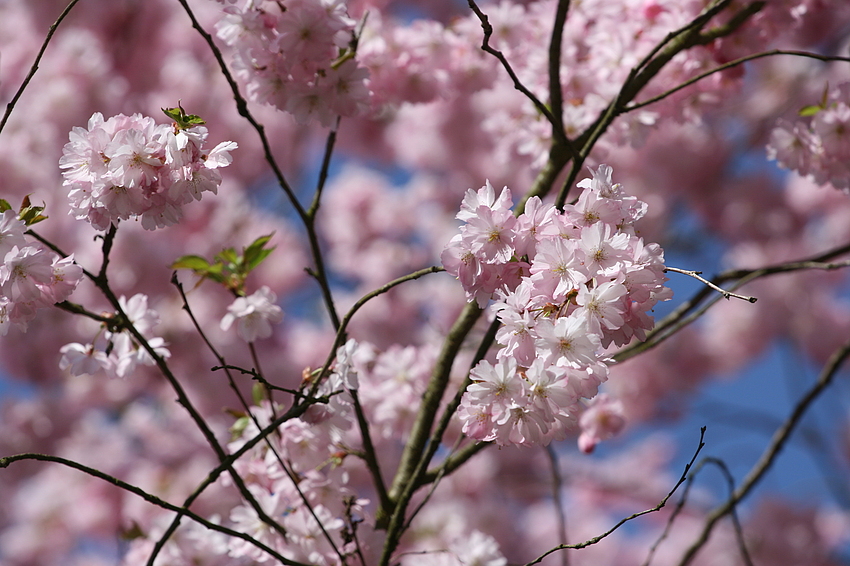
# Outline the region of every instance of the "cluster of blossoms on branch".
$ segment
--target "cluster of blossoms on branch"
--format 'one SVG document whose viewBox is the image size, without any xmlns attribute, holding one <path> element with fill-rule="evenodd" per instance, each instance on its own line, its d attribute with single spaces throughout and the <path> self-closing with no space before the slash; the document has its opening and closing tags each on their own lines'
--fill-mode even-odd
<svg viewBox="0 0 850 566">
<path fill-rule="evenodd" d="M 142 346 L 128 330 L 120 328 L 102 328 L 92 342 L 87 344 L 69 343 L 61 348 L 60 369 L 66 370 L 70 375 L 94 375 L 103 372 L 106 376 L 124 378 L 130 376 L 139 365 L 153 366 L 155 361 L 148 351 Z M 142 293 L 127 299 L 123 296 L 118 299 L 121 310 L 126 317 L 126 322 L 132 324 L 158 356 L 165 359 L 171 356 L 163 338 L 152 336 L 152 330 L 160 321 L 158 313 L 148 307 L 148 297 Z M 115 313 L 116 322 L 120 326 L 119 314 Z"/>
<path fill-rule="evenodd" d="M 233 142 L 222 142 L 211 150 L 203 150 L 209 132 L 203 125 L 156 124 L 155 119 L 137 114 L 130 116 L 121 114 L 105 119 L 98 111 L 89 120 L 87 128 L 75 127 L 70 134 L 70 141 L 64 147 L 60 165 L 63 170 L 64 184 L 68 188 L 72 214 L 91 223 L 97 230 L 105 230 L 121 220 L 140 218 L 143 227 L 148 230 L 174 225 L 181 220 L 183 206 L 195 200 L 201 200 L 203 191 L 216 193 L 221 180 L 217 169 L 229 165 L 232 159 L 229 152 L 238 146 Z"/>
<path fill-rule="evenodd" d="M 821 185 L 829 184 L 850 193 L 850 104 L 850 83 L 845 83 L 833 88 L 827 87 L 819 104 L 805 107 L 800 112 L 801 118 L 793 123 L 781 119 L 771 134 L 767 149 L 768 157 L 778 161 L 781 166 L 792 170 L 805 177 L 809 177 Z"/>
<path fill-rule="evenodd" d="M 489 183 L 476 192 L 469 189 L 457 218 L 466 222 L 441 255 L 445 268 L 460 280 L 470 301 L 475 299 L 482 308 L 492 297 L 497 299 L 490 307 L 502 324 L 495 337 L 500 346 L 495 364 L 483 360 L 471 372 L 472 383 L 463 397 L 459 415 L 464 422 L 464 432 L 472 438 L 506 444 L 534 445 L 563 439 L 581 411 L 581 400 L 595 397 L 608 372 L 604 352 L 610 345 L 622 346 L 652 327 L 650 311 L 658 301 L 670 299 L 671 292 L 665 285 L 663 250 L 656 244 L 646 244 L 635 234 L 634 223 L 645 214 L 646 204 L 623 193 L 620 185 L 611 182 L 612 169 L 602 164 L 590 179 L 578 183 L 584 190 L 574 205 L 567 205 L 562 212 L 533 196 L 519 217 L 512 216 L 510 192 L 506 187 L 498 197 Z M 581 447 L 590 451 L 596 441 L 584 437 Z"/>
<path fill-rule="evenodd" d="M 368 105 L 370 92 L 366 84 L 368 73 L 353 57 L 353 49 L 355 21 L 347 16 L 345 3 L 340 0 L 296 0 L 283 3 L 274 1 L 250 0 L 241 7 L 229 5 L 224 8 L 226 14 L 216 26 L 218 37 L 234 49 L 234 66 L 239 76 L 247 82 L 249 96 L 254 100 L 291 113 L 300 124 L 316 120 L 329 127 L 336 116 L 350 117 L 360 115 Z"/>
<path fill-rule="evenodd" d="M 38 242 L 31 242 L 25 237 L 26 225 L 12 209 L 4 210 L 0 218 L 0 257 L 4 257 L 0 268 L 0 335 L 6 335 L 12 323 L 22 331 L 26 331 L 28 323 L 35 318 L 37 310 L 65 300 L 72 293 L 83 276 L 82 268 L 74 262 L 73 255 L 62 258 Z"/>
</svg>

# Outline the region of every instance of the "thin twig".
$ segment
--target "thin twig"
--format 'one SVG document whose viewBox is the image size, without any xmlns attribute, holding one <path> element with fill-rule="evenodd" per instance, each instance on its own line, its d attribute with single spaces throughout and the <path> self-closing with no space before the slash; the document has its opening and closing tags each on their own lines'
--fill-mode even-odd
<svg viewBox="0 0 850 566">
<path fill-rule="evenodd" d="M 581 549 L 596 544 L 611 534 L 625 524 L 641 516 L 656 512 L 663 508 L 679 487 L 686 481 L 688 474 L 702 449 L 705 446 L 704 439 L 706 428 L 701 426 L 699 444 L 693 456 L 690 461 L 685 467 L 681 476 L 675 485 L 661 501 L 658 505 L 650 509 L 635 513 L 622 519 L 610 529 L 604 533 L 581 543 L 569 545 L 560 545 L 547 551 L 532 561 L 524 566 L 531 566 L 539 563 L 549 555 L 561 550 L 570 549 Z"/>
<path fill-rule="evenodd" d="M 780 55 L 788 55 L 816 59 L 825 62 L 850 62 L 850 58 L 838 56 L 826 56 L 811 52 L 792 50 L 781 50 L 777 49 L 741 57 L 695 76 L 667 91 L 644 101 L 628 105 L 622 113 L 625 113 L 642 108 L 664 99 L 679 91 L 700 81 L 712 75 L 740 65 L 746 62 L 768 57 Z"/>
<path fill-rule="evenodd" d="M 738 514 L 737 509 L 734 505 L 730 512 L 732 522 L 740 552 L 746 566 L 754 566 L 751 557 L 747 548 L 742 526 Z M 707 457 L 705 460 L 706 464 L 710 463 L 718 467 L 726 480 L 730 496 L 734 493 L 735 485 L 734 479 L 727 465 L 723 460 L 713 457 Z"/>
<path fill-rule="evenodd" d="M 242 95 L 236 82 L 225 63 L 223 55 L 211 36 L 199 23 L 186 0 L 178 0 L 191 20 L 193 28 L 201 35 L 210 48 L 232 92 L 236 105 L 238 113 L 247 120 L 256 131 L 259 137 L 263 148 L 265 159 L 271 168 L 279 185 L 286 195 L 306 229 L 315 269 L 308 271 L 318 282 L 327 311 L 333 325 L 337 328 L 339 323 L 324 265 L 321 249 L 315 226 L 308 213 L 298 199 L 279 167 L 272 153 L 270 144 L 266 135 L 264 126 L 257 121 L 248 108 L 247 101 Z"/>
<path fill-rule="evenodd" d="M 154 505 L 190 518 L 208 529 L 220 532 L 232 537 L 244 540 L 262 550 L 283 564 L 290 566 L 308 566 L 301 563 L 285 558 L 276 551 L 247 534 L 216 524 L 189 510 L 186 506 L 178 507 L 147 492 L 136 486 L 118 479 L 97 469 L 89 467 L 72 460 L 50 455 L 31 453 L 25 453 L 6 457 L 0 459 L 0 468 L 5 468 L 16 461 L 33 460 L 44 461 L 61 464 L 107 482 L 119 488 L 134 494 Z"/>
<path fill-rule="evenodd" d="M 702 467 L 702 461 L 688 477 L 682 494 L 666 522 L 665 527 L 649 549 L 647 556 L 641 566 L 649 566 L 657 549 L 666 538 L 668 537 L 673 525 L 681 512 L 682 512 L 690 494 L 690 491 L 693 486 L 697 473 Z"/>
<path fill-rule="evenodd" d="M 552 126 L 557 139 L 565 140 L 566 138 L 562 128 L 559 124 L 559 121 L 539 98 L 526 87 L 522 83 L 502 52 L 492 47 L 489 42 L 493 32 L 492 26 L 487 15 L 482 12 L 474 0 L 468 0 L 468 5 L 479 19 L 484 35 L 482 42 L 481 49 L 497 58 L 501 63 L 513 82 L 515 89 L 519 91 L 529 99 L 535 107 L 546 119 Z"/>
<path fill-rule="evenodd" d="M 654 326 L 652 331 L 648 332 L 645 341 L 633 343 L 621 349 L 611 357 L 619 363 L 657 346 L 675 334 L 682 328 L 696 320 L 720 299 L 719 297 L 702 304 L 713 292 L 705 286 Z M 726 271 L 713 278 L 711 282 L 717 285 L 729 281 L 735 281 L 730 290 L 735 290 L 756 279 L 773 275 L 811 269 L 826 270 L 834 270 L 850 266 L 850 260 L 834 262 L 829 261 L 835 258 L 850 253 L 850 242 L 808 258 L 796 261 L 782 263 L 755 269 L 737 269 Z"/>
<path fill-rule="evenodd" d="M 35 74 L 43 55 L 57 28 L 77 3 L 80 0 L 72 0 L 61 13 L 55 22 L 50 27 L 43 43 L 27 75 L 11 100 L 7 105 L 2 120 L 0 120 L 0 133 L 3 130 L 15 106 Z"/>
<path fill-rule="evenodd" d="M 756 297 L 737 294 L 726 290 L 706 279 L 701 276 L 701 271 L 686 270 L 673 267 L 666 267 L 663 272 L 674 272 L 690 276 L 698 280 L 712 289 L 722 294 L 724 298 L 728 299 L 733 298 L 737 298 L 754 304 L 757 300 Z"/>
<path fill-rule="evenodd" d="M 686 566 L 691 563 L 697 553 L 708 540 L 714 527 L 720 519 L 733 512 L 738 503 L 748 496 L 770 468 L 809 407 L 832 382 L 839 369 L 850 355 L 850 340 L 834 352 L 824 367 L 816 382 L 797 403 L 788 418 L 776 431 L 771 441 L 759 459 L 744 479 L 741 484 L 725 502 L 710 512 L 706 520 L 702 531 L 697 539 L 681 558 L 678 566 Z"/>
<path fill-rule="evenodd" d="M 432 266 L 406 275 L 398 278 L 368 293 L 359 299 L 349 310 L 344 316 L 337 331 L 335 338 L 327 358 L 315 381 L 315 387 L 327 376 L 330 371 L 330 367 L 336 357 L 336 353 L 338 348 L 343 345 L 346 330 L 353 316 L 367 303 L 371 300 L 387 292 L 393 288 L 405 282 L 417 279 L 427 274 L 445 271 L 444 267 Z"/>
<path fill-rule="evenodd" d="M 567 545 L 567 522 L 566 513 L 563 504 L 563 494 L 562 496 L 563 482 L 559 465 L 558 456 L 551 442 L 544 448 L 549 461 L 552 474 L 552 492 L 553 502 L 558 520 L 558 536 L 560 545 Z M 565 552 L 561 554 L 561 562 L 562 566 L 569 566 L 569 554 Z"/>
<path fill-rule="evenodd" d="M 351 390 L 351 394 L 356 417 L 361 434 L 361 438 L 363 445 L 363 452 L 362 456 L 372 477 L 381 506 L 388 506 L 390 503 L 385 483 L 381 471 L 380 466 L 371 436 L 368 422 L 365 416 L 357 390 Z"/>
</svg>

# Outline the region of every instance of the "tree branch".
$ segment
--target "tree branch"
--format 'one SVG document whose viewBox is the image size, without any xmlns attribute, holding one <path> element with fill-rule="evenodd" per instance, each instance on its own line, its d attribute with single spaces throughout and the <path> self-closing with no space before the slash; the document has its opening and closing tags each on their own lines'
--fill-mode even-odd
<svg viewBox="0 0 850 566">
<path fill-rule="evenodd" d="M 748 496 L 770 468 L 809 407 L 832 382 L 839 370 L 850 354 L 850 340 L 834 352 L 824 367 L 815 383 L 798 402 L 785 422 L 776 431 L 771 441 L 759 459 L 739 486 L 727 500 L 709 513 L 699 537 L 685 553 L 678 564 L 684 566 L 690 564 L 698 552 L 707 541 L 714 527 L 720 519 L 733 512 L 738 503 Z"/>
<path fill-rule="evenodd" d="M 696 450 L 688 465 L 687 463 L 682 474 L 677 482 L 668 494 L 654 507 L 631 515 L 622 519 L 610 529 L 604 533 L 581 543 L 569 545 L 560 545 L 547 551 L 532 561 L 524 566 L 531 566 L 539 563 L 549 555 L 561 550 L 570 549 L 581 549 L 596 544 L 607 537 L 626 523 L 644 515 L 656 512 L 663 508 L 680 486 L 686 481 L 688 474 L 702 449 L 705 446 L 704 439 L 706 428 L 702 427 L 700 430 L 700 439 Z"/>
</svg>

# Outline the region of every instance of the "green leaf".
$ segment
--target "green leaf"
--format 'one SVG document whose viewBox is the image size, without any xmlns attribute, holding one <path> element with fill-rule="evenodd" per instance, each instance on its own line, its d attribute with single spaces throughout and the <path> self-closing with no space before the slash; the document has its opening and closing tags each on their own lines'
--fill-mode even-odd
<svg viewBox="0 0 850 566">
<path fill-rule="evenodd" d="M 46 208 L 43 206 L 32 206 L 28 194 L 23 200 L 18 216 L 19 219 L 25 223 L 25 225 L 30 226 L 39 222 L 48 218 L 40 213 Z"/>
<path fill-rule="evenodd" d="M 275 233 L 273 233 L 268 235 L 259 237 L 247 247 L 245 248 L 243 253 L 245 270 L 249 272 L 258 266 L 276 247 L 272 247 L 267 249 L 264 247 Z"/>
<path fill-rule="evenodd" d="M 4 212 L 7 210 L 11 210 L 12 208 L 8 201 L 4 199 L 0 199 L 0 213 Z"/>
<path fill-rule="evenodd" d="M 216 260 L 228 265 L 233 265 L 237 264 L 239 258 L 233 248 L 228 248 L 223 250 L 218 254 L 215 257 Z"/>
<path fill-rule="evenodd" d="M 260 405 L 263 400 L 266 400 L 266 392 L 265 388 L 261 382 L 255 382 L 252 387 L 252 398 L 255 405 Z"/>
<path fill-rule="evenodd" d="M 231 435 L 231 440 L 233 441 L 239 438 L 247 427 L 251 424 L 251 420 L 248 416 L 244 416 L 237 419 L 230 429 Z"/>
<path fill-rule="evenodd" d="M 250 271 L 257 267 L 264 259 L 270 255 L 275 248 L 272 248 L 260 250 L 258 254 L 249 260 L 246 256 L 246 262 L 248 271 Z"/>
<path fill-rule="evenodd" d="M 194 126 L 205 124 L 205 121 L 197 115 L 190 114 L 186 114 L 182 107 L 178 102 L 178 107 L 174 108 L 162 108 L 162 110 L 177 126 L 181 130 L 188 129 Z"/>
<path fill-rule="evenodd" d="M 32 218 L 27 224 L 27 226 L 31 226 L 42 221 L 47 219 L 48 217 L 44 215 L 38 214 L 38 215 Z"/>
<path fill-rule="evenodd" d="M 169 267 L 172 269 L 191 269 L 197 271 L 208 271 L 211 266 L 209 262 L 203 257 L 195 255 L 186 255 L 179 258 Z"/>
<path fill-rule="evenodd" d="M 819 105 L 810 105 L 804 107 L 798 112 L 799 116 L 804 117 L 809 117 L 815 115 L 823 109 L 823 107 Z"/>
</svg>

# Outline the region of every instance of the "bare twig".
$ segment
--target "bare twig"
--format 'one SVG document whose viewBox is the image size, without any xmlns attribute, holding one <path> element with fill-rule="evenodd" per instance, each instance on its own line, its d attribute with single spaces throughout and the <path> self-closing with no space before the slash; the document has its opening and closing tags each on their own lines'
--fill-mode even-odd
<svg viewBox="0 0 850 566">
<path fill-rule="evenodd" d="M 558 456 L 551 443 L 544 448 L 549 461 L 552 474 L 552 492 L 553 502 L 558 520 L 558 536 L 560 545 L 567 545 L 567 522 L 566 513 L 563 504 L 563 498 L 562 494 L 563 482 L 558 460 Z M 561 554 L 561 562 L 562 566 L 569 566 L 569 554 L 565 552 Z"/>
<path fill-rule="evenodd" d="M 814 59 L 826 62 L 850 62 L 850 58 L 838 56 L 827 56 L 805 51 L 791 50 L 781 50 L 777 49 L 745 56 L 723 64 L 711 70 L 701 73 L 665 92 L 644 101 L 628 105 L 623 112 L 625 113 L 642 108 L 664 99 L 679 91 L 700 81 L 712 75 L 743 64 L 746 62 L 768 57 L 780 55 L 787 55 Z"/>
<path fill-rule="evenodd" d="M 686 270 L 673 267 L 666 267 L 663 272 L 674 272 L 690 276 L 698 280 L 712 289 L 722 294 L 725 299 L 736 298 L 744 300 L 751 303 L 755 303 L 758 299 L 756 297 L 737 294 L 726 290 L 706 279 L 701 276 L 701 271 Z"/>
<path fill-rule="evenodd" d="M 559 120 L 554 116 L 548 107 L 533 93 L 528 88 L 523 85 L 505 56 L 502 52 L 494 48 L 490 44 L 490 39 L 494 31 L 487 15 L 483 13 L 474 0 L 468 0 L 468 4 L 480 21 L 484 34 L 481 49 L 497 58 L 503 66 L 513 82 L 515 89 L 519 91 L 529 99 L 535 107 L 546 119 L 552 126 L 557 139 L 565 140 L 566 138 Z M 564 19 L 566 16 L 566 12 L 564 12 Z"/>
<path fill-rule="evenodd" d="M 6 107 L 5 113 L 0 121 L 0 133 L 3 130 L 15 106 L 35 74 L 38 69 L 39 64 L 57 28 L 77 3 L 80 0 L 72 0 L 61 13 L 55 22 L 51 25 L 33 64 L 24 80 Z"/>
<path fill-rule="evenodd" d="M 701 316 L 721 298 L 710 299 L 704 304 L 713 291 L 705 286 L 654 326 L 652 331 L 648 332 L 645 341 L 633 343 L 619 350 L 612 357 L 618 364 L 640 353 L 655 347 Z M 729 281 L 736 281 L 729 290 L 733 291 L 756 279 L 779 274 L 811 269 L 824 270 L 835 270 L 850 266 L 850 260 L 832 262 L 833 259 L 850 253 L 850 242 L 803 260 L 782 263 L 755 269 L 736 269 L 723 272 L 711 280 L 716 286 Z"/>
<path fill-rule="evenodd" d="M 631 515 L 622 519 L 610 529 L 604 533 L 581 543 L 568 545 L 560 545 L 547 551 L 532 561 L 524 566 L 531 566 L 539 563 L 549 555 L 561 550 L 570 549 L 581 549 L 596 544 L 611 534 L 625 524 L 641 516 L 656 512 L 663 508 L 680 486 L 685 482 L 692 467 L 703 447 L 705 446 L 704 439 L 706 428 L 702 427 L 700 430 L 700 437 L 698 446 L 693 456 L 689 462 L 685 467 L 681 476 L 669 493 L 654 507 Z"/>
<path fill-rule="evenodd" d="M 710 512 L 706 520 L 702 531 L 697 539 L 681 558 L 678 566 L 685 566 L 691 563 L 698 552 L 707 541 L 714 527 L 720 519 L 733 512 L 738 503 L 748 496 L 770 468 L 809 407 L 832 382 L 839 370 L 850 354 L 850 340 L 836 350 L 827 362 L 816 382 L 797 403 L 786 420 L 776 431 L 770 443 L 739 486 L 725 502 Z"/>
<path fill-rule="evenodd" d="M 136 486 L 118 479 L 97 469 L 89 467 L 72 460 L 50 455 L 30 453 L 25 453 L 6 457 L 0 459 L 0 468 L 5 468 L 16 461 L 33 460 L 44 461 L 61 464 L 107 482 L 140 497 L 146 501 L 163 509 L 177 513 L 181 516 L 185 515 L 208 529 L 216 531 L 244 540 L 262 550 L 283 564 L 290 566 L 307 566 L 301 563 L 285 558 L 276 551 L 245 533 L 239 532 L 212 522 L 189 510 L 187 505 L 178 507 L 147 492 Z"/>
<path fill-rule="evenodd" d="M 717 466 L 726 480 L 730 494 L 734 492 L 734 480 L 727 466 L 723 460 L 713 457 L 706 457 L 695 467 L 694 471 L 690 474 L 683 494 L 667 521 L 664 529 L 659 537 L 652 545 L 642 566 L 649 566 L 655 553 L 660 545 L 667 537 L 676 519 L 683 509 L 691 488 L 697 475 L 709 464 Z M 753 566 L 752 561 L 746 546 L 741 525 L 736 511 L 734 508 L 731 513 L 737 540 L 741 554 L 747 566 Z"/>
</svg>

